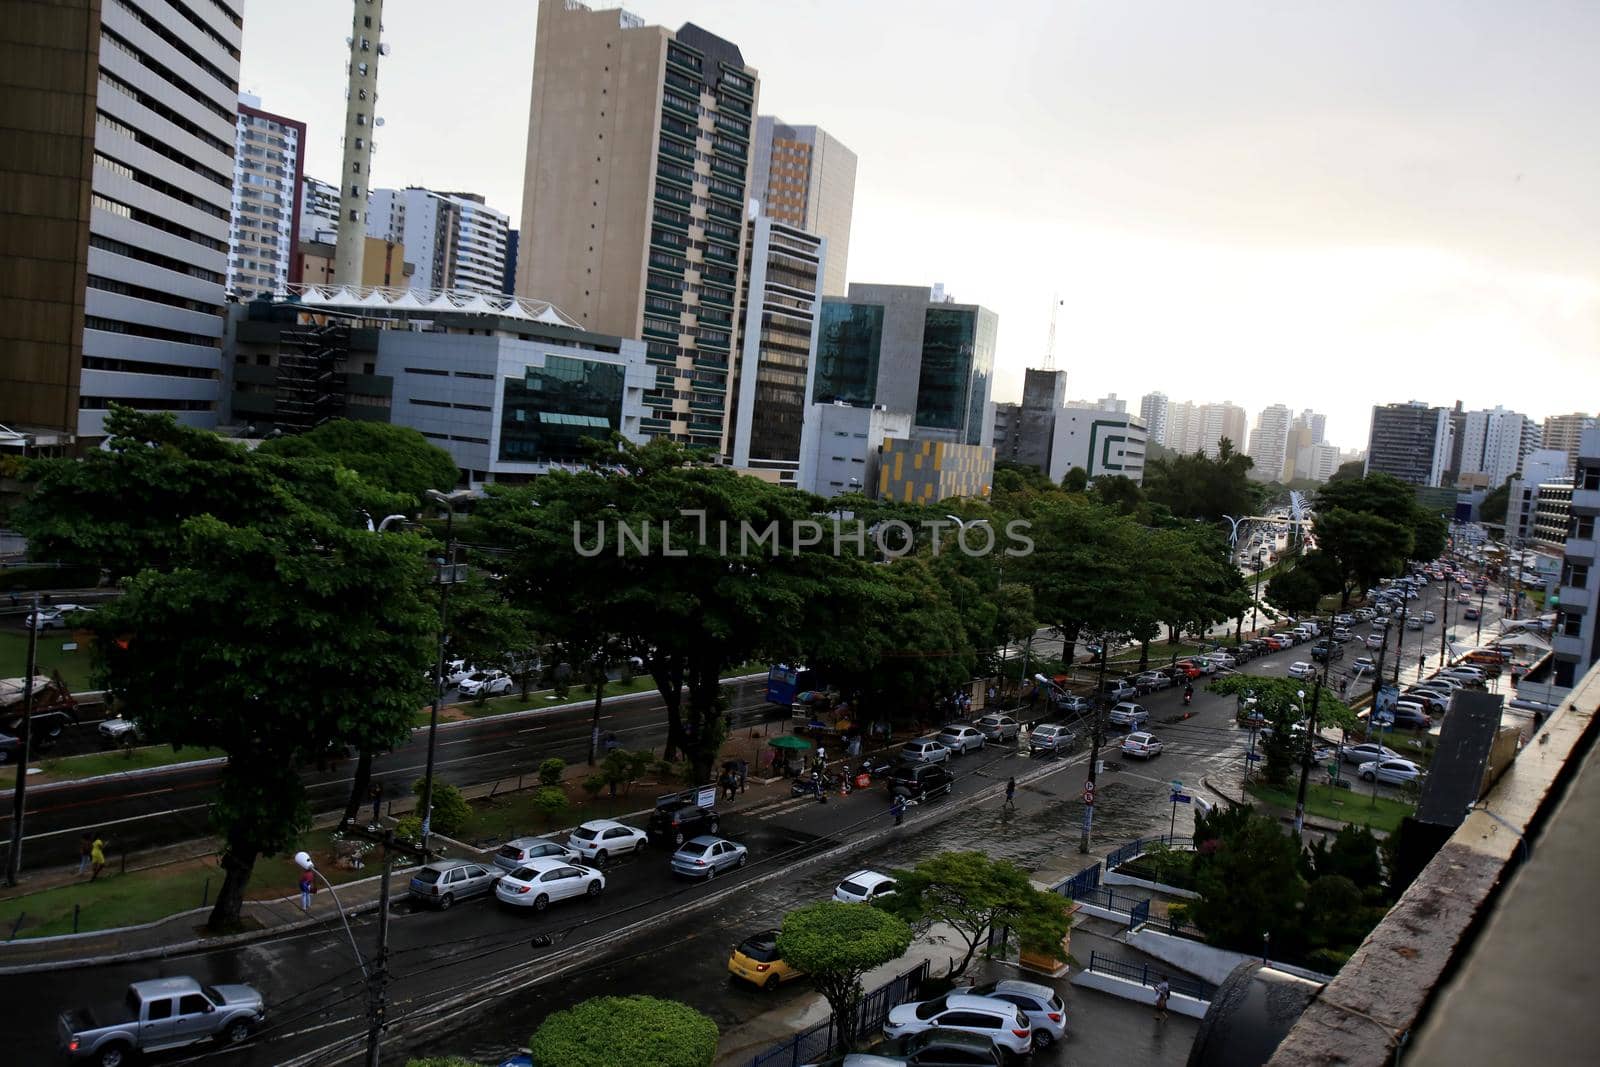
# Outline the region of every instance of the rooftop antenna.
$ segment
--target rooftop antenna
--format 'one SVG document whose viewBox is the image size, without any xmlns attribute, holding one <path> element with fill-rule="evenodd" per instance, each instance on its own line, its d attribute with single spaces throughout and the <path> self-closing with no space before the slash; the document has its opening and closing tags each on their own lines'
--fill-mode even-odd
<svg viewBox="0 0 1600 1067">
<path fill-rule="evenodd" d="M 1047 350 L 1045 356 L 1044 369 L 1052 372 L 1055 368 L 1055 344 L 1058 308 L 1065 302 L 1057 295 L 1052 297 L 1052 301 L 1047 342 Z"/>
</svg>

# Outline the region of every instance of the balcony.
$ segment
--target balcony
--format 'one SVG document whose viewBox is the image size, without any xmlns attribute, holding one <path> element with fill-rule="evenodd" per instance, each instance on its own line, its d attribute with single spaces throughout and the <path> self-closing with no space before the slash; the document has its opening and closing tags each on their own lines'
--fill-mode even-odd
<svg viewBox="0 0 1600 1067">
<path fill-rule="evenodd" d="M 1559 588 L 1560 605 L 1565 610 L 1585 612 L 1592 606 L 1592 596 L 1590 590 L 1576 586 L 1564 585 Z"/>
<path fill-rule="evenodd" d="M 641 431 L 653 433 L 664 433 L 671 431 L 671 420 L 649 417 L 642 417 L 640 421 Z"/>
<path fill-rule="evenodd" d="M 662 397 L 652 396 L 647 394 L 643 398 L 643 404 L 647 407 L 659 410 L 671 410 L 674 402 L 672 397 Z"/>
<path fill-rule="evenodd" d="M 1573 514 L 1600 514 L 1600 489 L 1575 489 L 1572 495 L 1570 507 Z"/>
<path fill-rule="evenodd" d="M 1596 560 L 1597 542 L 1595 538 L 1580 539 L 1574 538 L 1566 541 L 1564 548 L 1566 558 L 1592 561 Z"/>
</svg>

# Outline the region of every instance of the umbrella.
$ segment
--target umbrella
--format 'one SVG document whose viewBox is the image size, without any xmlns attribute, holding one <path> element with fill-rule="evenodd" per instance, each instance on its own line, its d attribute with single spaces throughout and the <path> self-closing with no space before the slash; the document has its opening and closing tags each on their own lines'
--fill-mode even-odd
<svg viewBox="0 0 1600 1067">
<path fill-rule="evenodd" d="M 802 751 L 811 749 L 813 746 L 811 742 L 801 737 L 790 735 L 784 735 L 770 739 L 768 743 L 770 747 Z"/>
</svg>

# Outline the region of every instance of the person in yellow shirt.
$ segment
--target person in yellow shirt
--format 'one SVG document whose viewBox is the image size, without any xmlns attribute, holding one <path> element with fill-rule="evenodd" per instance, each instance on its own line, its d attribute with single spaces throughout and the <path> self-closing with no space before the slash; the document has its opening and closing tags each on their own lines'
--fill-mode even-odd
<svg viewBox="0 0 1600 1067">
<path fill-rule="evenodd" d="M 92 868 L 91 881 L 96 880 L 105 866 L 104 841 L 96 837 L 91 846 L 90 857 Z"/>
</svg>

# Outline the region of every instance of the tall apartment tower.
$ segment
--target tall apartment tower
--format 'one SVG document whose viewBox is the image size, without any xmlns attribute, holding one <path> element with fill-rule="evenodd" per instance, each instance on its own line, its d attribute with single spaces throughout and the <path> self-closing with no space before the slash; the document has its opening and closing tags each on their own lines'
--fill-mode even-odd
<svg viewBox="0 0 1600 1067">
<path fill-rule="evenodd" d="M 301 281 L 296 245 L 299 237 L 306 124 L 261 110 L 258 97 L 242 93 L 239 99 L 233 175 L 232 211 L 226 291 L 243 299 L 286 293 L 286 285 Z"/>
<path fill-rule="evenodd" d="M 339 228 L 340 192 L 338 187 L 314 177 L 306 176 L 301 184 L 299 234 L 301 240 L 334 243 Z"/>
<path fill-rule="evenodd" d="M 1140 406 L 1140 418 L 1147 428 L 1148 440 L 1164 447 L 1168 447 L 1168 421 L 1170 405 L 1169 399 L 1164 393 L 1157 391 L 1142 396 Z"/>
<path fill-rule="evenodd" d="M 1220 441 L 1225 438 L 1230 441 L 1233 453 L 1242 454 L 1245 450 L 1248 425 L 1248 415 L 1242 407 L 1226 401 L 1201 405 L 1198 411 L 1200 426 L 1196 450 L 1203 451 L 1209 458 L 1216 459 L 1220 453 Z"/>
<path fill-rule="evenodd" d="M 1412 485 L 1439 486 L 1450 460 L 1452 434 L 1449 408 L 1429 406 L 1420 401 L 1374 406 L 1372 417 L 1364 473 L 1385 472 Z"/>
<path fill-rule="evenodd" d="M 593 11 L 574 0 L 540 0 L 520 235 L 517 289 L 524 296 L 554 303 L 586 329 L 644 339 L 658 380 L 645 396 L 674 439 L 727 452 L 728 394 L 736 306 L 742 285 L 747 203 L 758 78 L 735 45 L 691 23 L 674 32 L 617 9 Z"/>
<path fill-rule="evenodd" d="M 476 193 L 438 192 L 418 187 L 402 189 L 374 189 L 369 200 L 369 235 L 403 245 L 407 260 L 416 265 L 409 287 L 421 290 L 457 290 L 495 294 L 504 292 L 509 223 L 509 216 L 487 206 L 483 197 Z"/>
<path fill-rule="evenodd" d="M 1311 434 L 1310 444 L 1317 445 L 1325 443 L 1326 414 L 1316 413 L 1310 409 L 1304 409 L 1296 416 L 1292 425 L 1301 426 L 1309 430 Z"/>
<path fill-rule="evenodd" d="M 761 201 L 763 214 L 825 238 L 829 246 L 823 287 L 826 295 L 843 296 L 847 287 L 847 264 L 857 166 L 857 155 L 818 126 L 791 126 L 773 115 L 758 116 L 754 144 L 751 195 Z"/>
<path fill-rule="evenodd" d="M 1575 467 L 1583 432 L 1600 424 L 1595 415 L 1580 413 L 1546 417 L 1542 427 L 1542 448 L 1562 450 L 1568 455 L 1569 471 Z"/>
<path fill-rule="evenodd" d="M 1493 409 L 1466 412 L 1460 451 L 1459 475 L 1480 475 L 1485 481 L 1488 488 L 1494 488 L 1502 485 L 1520 471 L 1523 457 L 1537 446 L 1537 426 L 1525 416 L 1498 406 Z"/>
<path fill-rule="evenodd" d="M 375 115 L 379 59 L 388 49 L 381 41 L 383 0 L 354 0 L 352 32 L 350 37 L 342 166 L 340 180 L 340 215 L 335 260 L 335 279 L 339 284 L 360 285 L 362 280 L 365 244 L 373 132 L 377 124 Z"/>
<path fill-rule="evenodd" d="M 1254 464 L 1251 474 L 1259 480 L 1277 480 L 1283 477 L 1292 413 L 1286 405 L 1274 404 L 1262 410 L 1259 414 L 1249 442 L 1249 454 Z"/>
<path fill-rule="evenodd" d="M 1184 455 L 1191 455 L 1201 450 L 1201 439 L 1203 423 L 1199 407 L 1189 401 L 1169 401 L 1167 409 L 1167 421 L 1165 447 Z"/>
</svg>

